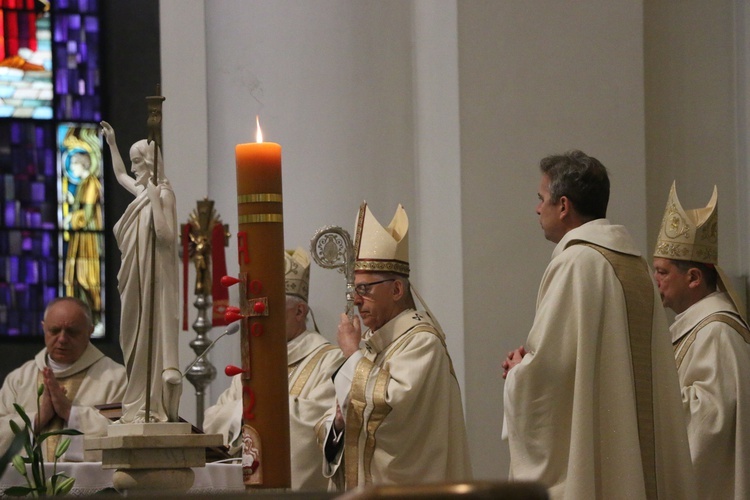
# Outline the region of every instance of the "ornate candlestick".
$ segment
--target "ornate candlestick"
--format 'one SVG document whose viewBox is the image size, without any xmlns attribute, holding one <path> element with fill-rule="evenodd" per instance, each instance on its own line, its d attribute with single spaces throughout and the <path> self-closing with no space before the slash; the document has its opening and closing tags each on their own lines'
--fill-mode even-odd
<svg viewBox="0 0 750 500">
<path fill-rule="evenodd" d="M 226 227 L 222 226 L 220 218 L 214 208 L 214 201 L 206 198 L 197 202 L 197 206 L 190 215 L 188 223 L 182 227 L 183 243 L 183 251 L 187 250 L 187 255 L 194 261 L 196 272 L 194 305 L 199 312 L 192 326 L 197 336 L 189 344 L 196 354 L 196 358 L 186 371 L 185 376 L 195 389 L 196 399 L 196 426 L 202 429 L 205 407 L 205 396 L 206 388 L 216 376 L 216 369 L 206 357 L 202 355 L 206 350 L 210 343 L 206 335 L 211 329 L 214 322 L 207 312 L 212 306 L 211 286 L 212 282 L 211 265 L 213 235 L 217 230 L 224 233 L 223 242 L 226 246 L 228 233 Z M 218 242 L 222 244 L 220 235 Z M 186 293 L 186 279 L 184 292 Z"/>
</svg>

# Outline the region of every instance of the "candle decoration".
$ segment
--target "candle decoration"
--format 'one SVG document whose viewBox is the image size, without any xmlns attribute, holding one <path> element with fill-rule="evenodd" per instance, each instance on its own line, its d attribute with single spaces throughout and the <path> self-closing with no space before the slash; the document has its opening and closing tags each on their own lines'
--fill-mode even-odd
<svg viewBox="0 0 750 500">
<path fill-rule="evenodd" d="M 227 368 L 227 373 L 241 374 L 243 389 L 243 478 L 247 488 L 289 488 L 291 484 L 290 458 L 287 358 L 285 322 L 285 301 L 282 185 L 281 180 L 281 148 L 279 144 L 263 142 L 259 124 L 256 143 L 238 144 L 235 151 L 237 175 L 238 205 L 238 255 L 240 271 L 238 278 L 225 277 L 221 282 L 228 286 L 239 285 L 239 312 L 236 308 L 228 309 L 226 315 L 241 320 L 241 341 L 242 367 L 238 373 L 236 367 Z"/>
</svg>

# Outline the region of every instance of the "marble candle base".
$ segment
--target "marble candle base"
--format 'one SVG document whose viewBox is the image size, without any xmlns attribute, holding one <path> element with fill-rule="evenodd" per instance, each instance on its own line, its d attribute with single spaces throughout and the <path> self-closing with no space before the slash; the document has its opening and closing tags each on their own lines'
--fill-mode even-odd
<svg viewBox="0 0 750 500">
<path fill-rule="evenodd" d="M 218 434 L 192 434 L 192 426 L 188 423 L 139 423 L 137 424 L 113 424 L 108 427 L 107 437 L 85 438 L 85 446 L 86 450 L 102 450 L 102 469 L 116 469 L 113 478 L 114 487 L 121 492 L 140 490 L 152 490 L 178 492 L 187 491 L 193 484 L 194 474 L 191 468 L 205 466 L 205 447 L 218 446 L 222 444 L 222 436 Z"/>
</svg>

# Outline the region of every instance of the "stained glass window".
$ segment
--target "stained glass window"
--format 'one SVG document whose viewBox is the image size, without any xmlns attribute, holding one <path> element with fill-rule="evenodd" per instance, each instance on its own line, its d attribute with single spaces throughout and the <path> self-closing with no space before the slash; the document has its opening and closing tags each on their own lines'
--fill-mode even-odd
<svg viewBox="0 0 750 500">
<path fill-rule="evenodd" d="M 44 308 L 53 297 L 71 295 L 84 299 L 93 309 L 97 336 L 104 336 L 104 268 L 102 142 L 98 129 L 101 113 L 99 58 L 100 51 L 98 2 L 94 0 L 0 0 L 0 203 L 4 212 L 0 222 L 0 337 L 42 336 L 41 322 Z"/>
</svg>

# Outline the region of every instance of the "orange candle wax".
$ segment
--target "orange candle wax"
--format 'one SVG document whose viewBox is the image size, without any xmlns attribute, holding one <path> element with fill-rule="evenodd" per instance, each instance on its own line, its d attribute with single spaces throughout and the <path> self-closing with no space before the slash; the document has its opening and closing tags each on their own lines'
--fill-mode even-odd
<svg viewBox="0 0 750 500">
<path fill-rule="evenodd" d="M 288 378 L 285 321 L 285 303 L 283 217 L 281 174 L 281 146 L 274 143 L 259 142 L 236 145 L 236 157 L 238 204 L 238 239 L 241 288 L 240 295 L 240 309 L 243 316 L 241 330 L 243 401 L 243 425 L 252 427 L 260 446 L 259 468 L 250 475 L 245 475 L 245 484 L 252 488 L 290 488 Z"/>
</svg>

